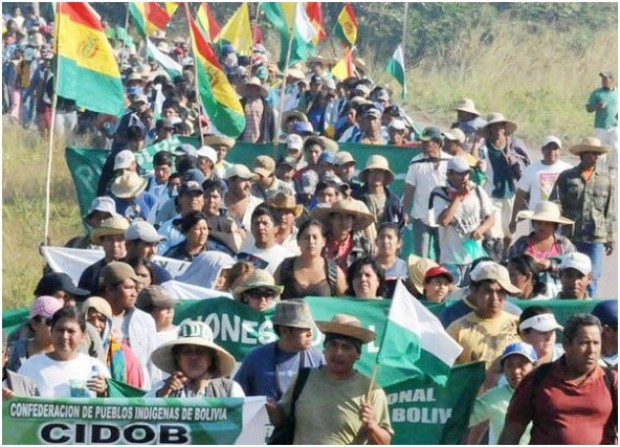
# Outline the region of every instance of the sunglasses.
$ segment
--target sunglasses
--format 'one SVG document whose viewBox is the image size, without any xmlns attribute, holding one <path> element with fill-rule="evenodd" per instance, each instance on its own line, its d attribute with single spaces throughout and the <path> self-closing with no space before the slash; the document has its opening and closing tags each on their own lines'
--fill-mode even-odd
<svg viewBox="0 0 620 447">
<path fill-rule="evenodd" d="M 255 299 L 259 299 L 263 298 L 270 299 L 274 299 L 276 294 L 273 290 L 269 289 L 254 289 L 246 292 L 250 298 Z"/>
</svg>

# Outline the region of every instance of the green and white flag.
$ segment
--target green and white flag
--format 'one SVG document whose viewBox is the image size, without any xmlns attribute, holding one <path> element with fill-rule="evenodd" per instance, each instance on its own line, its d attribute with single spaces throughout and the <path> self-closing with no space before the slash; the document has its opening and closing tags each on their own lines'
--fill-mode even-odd
<svg viewBox="0 0 620 447">
<path fill-rule="evenodd" d="M 402 91 L 401 96 L 404 99 L 407 95 L 405 72 L 404 55 L 402 50 L 402 46 L 399 44 L 395 51 L 386 68 L 386 71 L 390 74 L 400 83 L 402 87 Z"/>
<path fill-rule="evenodd" d="M 148 38 L 146 38 L 147 48 L 147 52 L 148 56 L 154 59 L 167 73 L 170 77 L 172 79 L 182 74 L 182 66 L 173 59 L 159 50 Z"/>
<path fill-rule="evenodd" d="M 451 368 L 463 348 L 446 333 L 439 320 L 414 297 L 410 294 L 400 280 L 396 286 L 390 309 L 377 360 L 379 367 L 379 377 L 378 382 L 384 386 L 405 380 L 413 376 L 425 375 L 440 384 L 445 384 Z"/>
</svg>

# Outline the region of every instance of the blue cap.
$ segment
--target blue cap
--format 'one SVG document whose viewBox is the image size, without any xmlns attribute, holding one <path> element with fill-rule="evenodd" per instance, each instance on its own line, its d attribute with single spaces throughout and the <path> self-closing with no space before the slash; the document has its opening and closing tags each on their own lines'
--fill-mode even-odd
<svg viewBox="0 0 620 447">
<path fill-rule="evenodd" d="M 319 162 L 324 162 L 332 164 L 336 163 L 335 162 L 335 158 L 333 153 L 329 151 L 323 151 L 319 157 Z"/>
<path fill-rule="evenodd" d="M 195 168 L 194 168 L 187 170 L 183 175 L 183 181 L 186 182 L 193 181 L 198 183 L 201 184 L 205 179 L 204 173 L 199 169 Z"/>
<path fill-rule="evenodd" d="M 514 355 L 521 355 L 525 357 L 534 364 L 538 358 L 535 349 L 529 344 L 522 342 L 517 342 L 511 344 L 506 347 L 502 355 L 501 360 L 501 365 L 503 368 L 504 360 L 508 357 Z"/>
<path fill-rule="evenodd" d="M 605 300 L 596 305 L 591 314 L 595 316 L 600 320 L 601 324 L 613 327 L 617 327 L 618 323 L 618 301 L 614 299 Z"/>
<path fill-rule="evenodd" d="M 292 133 L 298 134 L 303 136 L 307 136 L 312 134 L 313 132 L 313 128 L 311 124 L 303 121 L 297 121 L 292 124 Z"/>
</svg>

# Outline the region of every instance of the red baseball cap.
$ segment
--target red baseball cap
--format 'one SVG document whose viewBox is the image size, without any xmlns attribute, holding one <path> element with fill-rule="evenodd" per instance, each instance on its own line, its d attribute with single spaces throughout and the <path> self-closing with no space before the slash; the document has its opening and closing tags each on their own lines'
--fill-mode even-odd
<svg viewBox="0 0 620 447">
<path fill-rule="evenodd" d="M 450 282 L 454 282 L 454 280 L 453 276 L 447 269 L 442 266 L 436 266 L 431 268 L 425 273 L 424 280 L 425 283 L 432 278 L 436 277 L 443 276 L 447 277 L 450 281 Z"/>
</svg>

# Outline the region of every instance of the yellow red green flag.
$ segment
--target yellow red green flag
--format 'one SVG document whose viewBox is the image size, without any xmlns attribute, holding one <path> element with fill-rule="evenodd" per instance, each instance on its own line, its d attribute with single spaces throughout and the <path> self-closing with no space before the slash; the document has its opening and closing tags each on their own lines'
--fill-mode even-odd
<svg viewBox="0 0 620 447">
<path fill-rule="evenodd" d="M 347 46 L 352 47 L 355 45 L 358 33 L 358 23 L 351 3 L 346 3 L 338 16 L 337 21 L 333 32 L 334 36 L 344 42 Z"/>
</svg>

